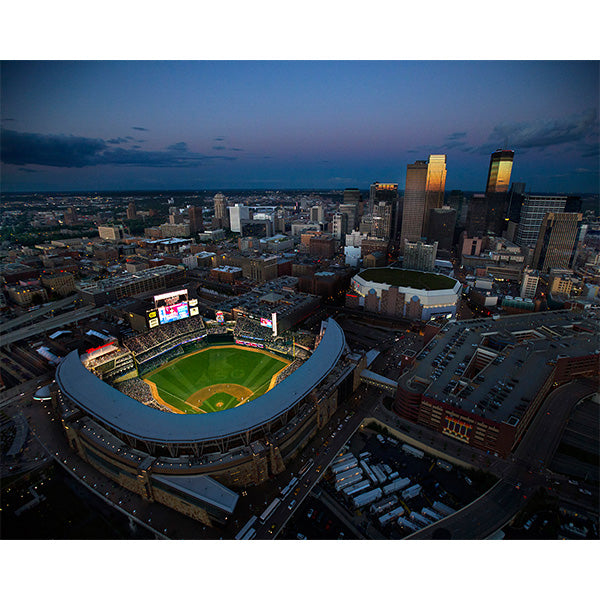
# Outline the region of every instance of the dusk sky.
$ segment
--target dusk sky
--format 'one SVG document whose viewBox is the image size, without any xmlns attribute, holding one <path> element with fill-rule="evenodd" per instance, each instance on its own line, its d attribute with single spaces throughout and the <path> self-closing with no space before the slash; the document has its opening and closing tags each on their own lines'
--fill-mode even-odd
<svg viewBox="0 0 600 600">
<path fill-rule="evenodd" d="M 374 181 L 397 182 L 403 189 L 407 165 L 432 153 L 447 153 L 447 189 L 484 191 L 490 153 L 501 147 L 516 151 L 511 181 L 526 181 L 528 192 L 599 192 L 599 62 L 590 62 L 267 61 L 18 62 L 7 61 L 1 64 L 2 130 L 2 191 L 44 191 L 144 189 L 321 188 L 367 187 Z"/>
</svg>

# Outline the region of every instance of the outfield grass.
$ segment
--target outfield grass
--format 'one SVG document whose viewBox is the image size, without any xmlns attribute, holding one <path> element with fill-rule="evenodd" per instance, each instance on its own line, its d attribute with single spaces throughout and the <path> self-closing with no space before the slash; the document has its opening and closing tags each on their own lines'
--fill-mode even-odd
<svg viewBox="0 0 600 600">
<path fill-rule="evenodd" d="M 268 355 L 236 347 L 214 347 L 176 360 L 147 374 L 144 378 L 154 383 L 162 400 L 185 413 L 196 413 L 200 411 L 185 402 L 195 393 L 214 384 L 237 384 L 250 389 L 253 393 L 248 400 L 252 400 L 266 392 L 273 376 L 289 363 L 272 355 Z M 208 412 L 230 408 L 238 403 L 236 398 L 224 392 L 218 392 L 203 402 L 200 410 Z M 217 402 L 223 402 L 223 407 L 216 407 Z"/>
</svg>

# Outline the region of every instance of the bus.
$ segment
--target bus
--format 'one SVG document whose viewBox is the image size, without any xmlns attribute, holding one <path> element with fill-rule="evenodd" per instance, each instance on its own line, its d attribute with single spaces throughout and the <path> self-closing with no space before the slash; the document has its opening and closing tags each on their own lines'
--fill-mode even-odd
<svg viewBox="0 0 600 600">
<path fill-rule="evenodd" d="M 245 540 L 251 540 L 255 538 L 256 534 L 256 530 L 253 528 L 252 528 L 240 539 Z"/>
<path fill-rule="evenodd" d="M 298 481 L 297 477 L 293 477 L 286 487 L 282 490 L 281 494 L 282 498 L 286 496 L 294 487 Z"/>
<path fill-rule="evenodd" d="M 260 522 L 264 524 L 269 517 L 270 517 L 277 507 L 281 502 L 281 498 L 275 498 L 269 505 L 265 510 L 260 516 Z"/>
<path fill-rule="evenodd" d="M 300 470 L 299 472 L 299 476 L 301 477 L 311 469 L 314 463 L 314 459 L 311 458 Z"/>
<path fill-rule="evenodd" d="M 244 537 L 251 529 L 256 522 L 257 521 L 257 517 L 253 515 L 235 537 L 234 539 L 238 540 L 241 539 L 249 539 Z M 253 528 L 252 531 L 254 531 Z"/>
</svg>

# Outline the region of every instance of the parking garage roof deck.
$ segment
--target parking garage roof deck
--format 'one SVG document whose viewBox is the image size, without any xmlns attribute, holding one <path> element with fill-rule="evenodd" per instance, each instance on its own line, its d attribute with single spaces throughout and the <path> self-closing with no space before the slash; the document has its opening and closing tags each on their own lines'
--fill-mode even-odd
<svg viewBox="0 0 600 600">
<path fill-rule="evenodd" d="M 346 345 L 343 329 L 331 318 L 326 321 L 326 330 L 317 348 L 306 362 L 275 387 L 255 400 L 233 409 L 208 414 L 184 415 L 158 411 L 135 400 L 103 382 L 84 367 L 76 351 L 72 352 L 63 359 L 56 372 L 56 381 L 69 399 L 100 422 L 122 433 L 142 440 L 160 443 L 191 443 L 221 439 L 242 434 L 274 420 L 287 412 L 328 376 L 341 357 Z"/>
<path fill-rule="evenodd" d="M 570 311 L 557 311 L 535 314 L 508 316 L 496 320 L 478 319 L 452 323 L 418 355 L 416 367 L 402 377 L 400 381 L 409 388 L 428 396 L 498 422 L 504 421 L 516 424 L 553 369 L 556 359 L 563 356 L 573 357 L 593 354 L 598 348 L 598 325 L 591 320 Z M 457 395 L 459 381 L 474 388 L 465 395 Z M 575 323 L 596 331 L 591 333 L 572 330 Z M 484 369 L 469 368 L 474 358 Z M 500 341 L 500 345 L 494 348 L 493 341 Z"/>
</svg>

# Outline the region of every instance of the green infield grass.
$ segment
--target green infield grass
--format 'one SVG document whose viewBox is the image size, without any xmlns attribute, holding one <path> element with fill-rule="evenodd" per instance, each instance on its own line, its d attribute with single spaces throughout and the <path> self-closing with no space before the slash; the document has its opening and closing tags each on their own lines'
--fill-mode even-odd
<svg viewBox="0 0 600 600">
<path fill-rule="evenodd" d="M 241 348 L 237 346 L 215 346 L 177 359 L 145 375 L 143 379 L 156 385 L 156 391 L 162 401 L 185 413 L 212 412 L 233 408 L 240 403 L 253 400 L 267 391 L 273 376 L 290 362 L 273 355 Z"/>
</svg>

